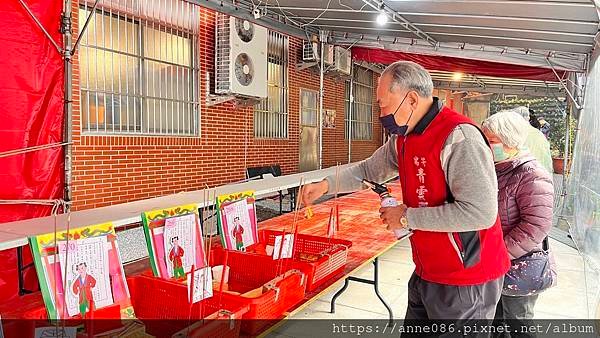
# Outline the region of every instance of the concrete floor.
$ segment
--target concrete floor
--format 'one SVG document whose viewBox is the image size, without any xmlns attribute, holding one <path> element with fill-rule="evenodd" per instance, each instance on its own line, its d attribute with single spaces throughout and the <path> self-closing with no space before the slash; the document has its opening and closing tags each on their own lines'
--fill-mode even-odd
<svg viewBox="0 0 600 338">
<path fill-rule="evenodd" d="M 585 294 L 585 281 L 583 260 L 574 249 L 564 244 L 551 240 L 550 244 L 555 256 L 558 267 L 558 285 L 541 294 L 535 308 L 535 319 L 553 319 L 588 318 L 587 301 Z M 339 282 L 335 290 L 324 295 L 291 318 L 296 319 L 386 319 L 388 315 L 387 311 L 374 294 L 372 286 L 352 282 L 344 294 L 336 300 L 336 314 L 329 314 L 330 301 L 333 295 L 344 283 Z M 407 282 L 414 268 L 411 257 L 409 242 L 401 242 L 379 258 L 380 290 L 385 300 L 391 305 L 396 319 L 404 319 L 407 304 Z M 272 336 L 293 337 L 299 337 L 303 336 L 294 325 L 285 325 L 281 328 L 276 330 Z M 372 278 L 373 270 L 372 266 L 368 266 L 358 272 L 355 276 L 367 278 Z"/>
</svg>

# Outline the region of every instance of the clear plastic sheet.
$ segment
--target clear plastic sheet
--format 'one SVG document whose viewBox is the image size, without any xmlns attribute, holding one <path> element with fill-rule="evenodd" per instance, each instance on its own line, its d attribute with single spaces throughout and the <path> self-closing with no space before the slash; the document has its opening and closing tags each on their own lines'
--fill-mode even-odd
<svg viewBox="0 0 600 338">
<path fill-rule="evenodd" d="M 591 318 L 598 318 L 598 296 L 599 290 L 598 281 L 600 270 L 600 133 L 600 71 L 600 54 L 596 53 L 593 59 L 587 79 L 584 108 L 581 114 L 579 124 L 579 130 L 575 146 L 572 171 L 568 189 L 569 194 L 573 197 L 573 219 L 570 231 L 579 251 L 583 255 L 585 262 L 585 277 L 589 314 Z"/>
</svg>

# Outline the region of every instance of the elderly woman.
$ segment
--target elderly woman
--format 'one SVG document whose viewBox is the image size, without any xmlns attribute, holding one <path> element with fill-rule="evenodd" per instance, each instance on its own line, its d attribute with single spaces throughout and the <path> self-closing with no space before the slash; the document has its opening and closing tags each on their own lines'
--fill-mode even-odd
<svg viewBox="0 0 600 338">
<path fill-rule="evenodd" d="M 525 150 L 521 150 L 528 134 L 528 123 L 515 111 L 505 111 L 493 115 L 483 122 L 482 128 L 492 148 L 498 182 L 498 205 L 504 240 L 513 264 L 505 278 L 503 293 L 497 307 L 496 318 L 500 320 L 524 320 L 533 318 L 533 309 L 539 293 L 554 283 L 555 275 L 547 245 L 547 237 L 552 226 L 553 204 L 553 185 L 551 176 L 534 157 Z"/>
</svg>

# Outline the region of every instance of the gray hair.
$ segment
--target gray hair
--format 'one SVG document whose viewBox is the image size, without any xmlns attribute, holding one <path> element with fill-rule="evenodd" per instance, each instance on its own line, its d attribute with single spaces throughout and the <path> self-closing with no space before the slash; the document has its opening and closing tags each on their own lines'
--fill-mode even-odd
<svg viewBox="0 0 600 338">
<path fill-rule="evenodd" d="M 433 82 L 431 76 L 423 67 L 416 63 L 409 61 L 397 61 L 387 67 L 382 74 L 382 76 L 389 74 L 392 76 L 390 91 L 399 88 L 416 91 L 421 97 L 431 97 L 433 92 Z"/>
<path fill-rule="evenodd" d="M 504 145 L 511 148 L 518 148 L 522 147 L 526 140 L 529 126 L 527 121 L 518 113 L 512 110 L 508 110 L 506 111 L 502 111 L 488 117 L 482 124 L 482 128 L 497 136 Z"/>
</svg>

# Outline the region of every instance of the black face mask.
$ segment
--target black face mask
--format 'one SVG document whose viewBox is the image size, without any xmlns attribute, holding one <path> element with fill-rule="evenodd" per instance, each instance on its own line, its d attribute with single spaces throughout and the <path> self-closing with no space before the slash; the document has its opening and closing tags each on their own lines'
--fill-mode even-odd
<svg viewBox="0 0 600 338">
<path fill-rule="evenodd" d="M 413 112 L 412 110 L 406 123 L 406 124 L 400 126 L 396 122 L 394 117 L 397 112 L 400 108 L 407 97 L 408 93 L 407 93 L 393 114 L 385 115 L 387 116 L 380 117 L 380 121 L 383 127 L 391 134 L 395 134 L 405 136 L 408 130 L 408 123 L 412 116 Z"/>
</svg>

